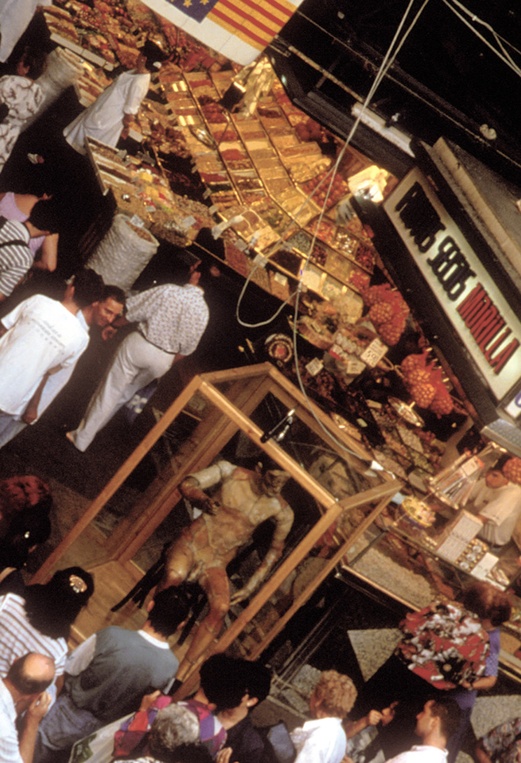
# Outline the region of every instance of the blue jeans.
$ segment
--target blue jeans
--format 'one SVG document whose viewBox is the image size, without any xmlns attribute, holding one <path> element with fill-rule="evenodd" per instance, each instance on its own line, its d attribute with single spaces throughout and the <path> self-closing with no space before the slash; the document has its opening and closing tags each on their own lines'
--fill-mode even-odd
<svg viewBox="0 0 521 763">
<path fill-rule="evenodd" d="M 68 761 L 71 748 L 75 742 L 99 729 L 104 725 L 103 721 L 98 720 L 90 711 L 77 707 L 67 695 L 62 693 L 40 724 L 33 760 L 33 763 L 61 763 L 61 761 Z"/>
</svg>

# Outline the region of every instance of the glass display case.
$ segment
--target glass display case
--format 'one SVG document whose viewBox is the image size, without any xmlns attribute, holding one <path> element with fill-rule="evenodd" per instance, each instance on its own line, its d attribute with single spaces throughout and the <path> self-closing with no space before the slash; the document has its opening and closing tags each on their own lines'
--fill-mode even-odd
<svg viewBox="0 0 521 763">
<path fill-rule="evenodd" d="M 261 587 L 242 603 L 231 606 L 223 629 L 211 647 L 220 651 L 228 648 L 253 659 L 264 649 L 371 526 L 403 484 L 384 470 L 375 471 L 370 452 L 338 426 L 270 363 L 247 367 L 196 376 L 134 451 L 38 571 L 33 581 L 44 581 L 59 566 L 89 557 L 96 584 L 96 601 L 76 621 L 78 640 L 111 622 L 135 628 L 143 618 L 131 601 L 114 614 L 108 611 L 158 560 L 161 548 L 194 519 L 193 508 L 182 497 L 178 487 L 186 477 L 222 459 L 250 470 L 258 460 L 284 470 L 291 476 L 282 491 L 282 497 L 292 508 L 294 517 L 282 554 Z M 261 523 L 227 569 L 232 593 L 244 586 L 262 561 L 270 542 L 269 521 Z M 192 634 L 185 634 L 186 642 L 172 646 L 182 656 Z M 194 616 L 194 628 L 204 615 L 204 601 L 199 603 L 200 614 Z"/>
</svg>

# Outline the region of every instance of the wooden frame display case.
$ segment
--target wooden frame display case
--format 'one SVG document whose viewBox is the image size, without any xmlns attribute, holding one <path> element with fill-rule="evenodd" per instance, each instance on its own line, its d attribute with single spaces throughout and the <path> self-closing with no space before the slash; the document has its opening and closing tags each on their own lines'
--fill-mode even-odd
<svg viewBox="0 0 521 763">
<path fill-rule="evenodd" d="M 350 437 L 269 362 L 250 367 L 209 373 L 195 377 L 154 426 L 36 573 L 32 582 L 45 581 L 55 569 L 89 558 L 87 566 L 95 575 L 96 595 L 76 623 L 78 641 L 110 623 L 139 628 L 145 616 L 131 603 L 112 615 L 109 608 L 131 589 L 151 563 L 145 551 L 158 533 L 165 532 L 165 524 L 185 511 L 179 490 L 180 483 L 190 474 L 224 458 L 234 463 L 266 456 L 291 475 L 281 494 L 293 509 L 295 518 L 282 556 L 260 589 L 247 601 L 231 607 L 222 633 L 216 638 L 210 651 L 230 649 L 252 659 L 258 656 L 370 526 L 403 484 L 387 472 L 371 470 L 372 457 L 358 441 Z M 227 568 L 233 589 L 243 585 L 262 556 L 262 539 L 258 539 Z M 101 515 L 117 512 L 107 535 L 95 527 Z M 280 437 L 280 424 L 291 413 L 292 422 L 284 437 Z M 174 651 L 182 657 L 184 645 L 173 644 Z M 143 480 L 138 492 L 135 487 L 138 472 Z"/>
</svg>

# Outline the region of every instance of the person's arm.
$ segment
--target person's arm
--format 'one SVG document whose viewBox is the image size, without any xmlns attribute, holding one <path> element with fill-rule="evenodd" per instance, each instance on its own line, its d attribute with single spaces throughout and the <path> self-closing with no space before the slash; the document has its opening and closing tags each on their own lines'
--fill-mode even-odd
<svg viewBox="0 0 521 763">
<path fill-rule="evenodd" d="M 46 385 L 50 376 L 59 371 L 63 367 L 57 366 L 45 373 L 36 390 L 30 400 L 22 416 L 23 423 L 32 424 L 38 417 L 38 410 L 45 385 Z"/>
<path fill-rule="evenodd" d="M 490 689 L 494 687 L 497 681 L 497 675 L 489 675 L 478 678 L 472 682 L 463 681 L 461 684 L 462 687 L 471 690 L 476 690 L 485 691 Z"/>
<path fill-rule="evenodd" d="M 40 249 L 38 259 L 34 261 L 33 268 L 54 272 L 57 266 L 58 246 L 59 234 L 57 233 L 47 235 L 45 238 Z"/>
<path fill-rule="evenodd" d="M 149 732 L 152 724 L 156 717 L 159 710 L 170 705 L 173 699 L 164 695 L 159 690 L 149 694 L 145 695 L 141 702 L 139 710 L 134 713 L 130 718 L 122 722 L 121 726 L 115 734 L 114 739 L 113 757 L 129 757 L 145 738 Z"/>
<path fill-rule="evenodd" d="M 51 705 L 51 697 L 46 691 L 38 696 L 29 706 L 23 718 L 22 727 L 19 738 L 20 755 L 24 763 L 32 763 L 39 724 Z"/>
<path fill-rule="evenodd" d="M 262 562 L 250 578 L 247 584 L 240 589 L 231 597 L 230 602 L 233 605 L 242 601 L 250 597 L 266 577 L 283 552 L 285 540 L 291 529 L 294 517 L 293 512 L 287 503 L 280 496 L 281 509 L 273 517 L 276 522 L 276 526 L 271 545 Z"/>
<path fill-rule="evenodd" d="M 478 740 L 475 749 L 475 759 L 480 763 L 492 763 L 492 760 L 488 753 L 484 749 L 482 740 Z"/>
<path fill-rule="evenodd" d="M 227 461 L 220 461 L 206 468 L 188 476 L 180 485 L 180 491 L 182 495 L 204 512 L 210 514 L 215 514 L 220 507 L 220 502 L 212 499 L 203 491 L 216 485 L 232 473 L 235 467 Z"/>
<path fill-rule="evenodd" d="M 356 721 L 349 721 L 345 724 L 344 728 L 347 738 L 350 739 L 362 731 L 369 726 L 377 726 L 382 719 L 382 714 L 376 710 L 371 710 L 368 714 Z"/>
</svg>

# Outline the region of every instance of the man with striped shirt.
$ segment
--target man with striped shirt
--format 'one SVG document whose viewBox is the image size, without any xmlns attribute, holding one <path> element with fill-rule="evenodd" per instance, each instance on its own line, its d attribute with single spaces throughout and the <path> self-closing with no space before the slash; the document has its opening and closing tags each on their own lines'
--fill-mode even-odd
<svg viewBox="0 0 521 763">
<path fill-rule="evenodd" d="M 23 279 L 33 264 L 34 256 L 29 246 L 29 239 L 40 236 L 46 236 L 57 231 L 57 223 L 54 206 L 50 206 L 48 201 L 43 200 L 36 203 L 29 218 L 24 222 L 0 218 L 0 302 L 6 299 Z"/>
</svg>

